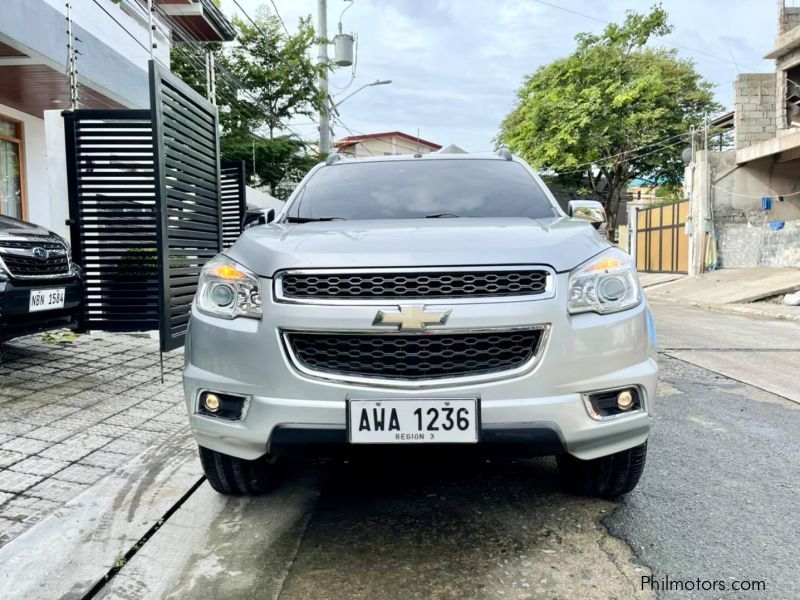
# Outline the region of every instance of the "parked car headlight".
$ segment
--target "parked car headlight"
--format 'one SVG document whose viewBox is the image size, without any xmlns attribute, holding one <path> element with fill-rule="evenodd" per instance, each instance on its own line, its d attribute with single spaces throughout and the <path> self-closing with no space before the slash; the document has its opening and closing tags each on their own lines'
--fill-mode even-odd
<svg viewBox="0 0 800 600">
<path fill-rule="evenodd" d="M 574 269 L 570 275 L 568 309 L 570 313 L 595 312 L 602 314 L 612 313 L 632 308 L 641 302 L 642 296 L 635 267 L 631 257 L 626 253 L 616 248 L 611 248 Z"/>
<path fill-rule="evenodd" d="M 260 319 L 262 314 L 261 297 L 261 287 L 258 277 L 251 271 L 242 265 L 224 255 L 218 255 L 204 266 L 201 272 L 196 297 L 196 305 L 199 311 L 207 315 L 229 319 L 233 319 L 239 316 Z"/>
</svg>

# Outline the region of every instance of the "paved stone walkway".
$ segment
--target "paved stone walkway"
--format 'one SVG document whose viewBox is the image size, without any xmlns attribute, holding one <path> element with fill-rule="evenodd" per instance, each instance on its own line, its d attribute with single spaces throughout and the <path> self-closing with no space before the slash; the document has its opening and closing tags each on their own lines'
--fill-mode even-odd
<svg viewBox="0 0 800 600">
<path fill-rule="evenodd" d="M 162 385 L 159 364 L 158 343 L 147 337 L 117 334 L 81 335 L 71 344 L 46 343 L 40 334 L 16 339 L 0 346 L 0 546 L 4 545 L 123 463 L 187 425 L 181 385 L 182 352 L 178 351 L 164 355 L 165 380 Z"/>
</svg>

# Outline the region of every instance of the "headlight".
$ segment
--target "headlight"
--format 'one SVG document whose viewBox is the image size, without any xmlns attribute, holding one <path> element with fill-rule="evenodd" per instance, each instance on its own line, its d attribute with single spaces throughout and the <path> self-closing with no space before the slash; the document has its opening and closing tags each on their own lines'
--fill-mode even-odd
<svg viewBox="0 0 800 600">
<path fill-rule="evenodd" d="M 637 306 L 641 301 L 641 294 L 636 271 L 631 256 L 616 248 L 611 248 L 578 267 L 570 275 L 568 309 L 570 313 L 593 312 L 604 314 L 617 312 Z"/>
<path fill-rule="evenodd" d="M 242 265 L 224 255 L 218 255 L 204 266 L 201 272 L 196 297 L 196 305 L 199 311 L 210 316 L 232 319 L 240 316 L 259 319 L 262 315 L 260 283 L 258 277 L 251 271 Z"/>
</svg>

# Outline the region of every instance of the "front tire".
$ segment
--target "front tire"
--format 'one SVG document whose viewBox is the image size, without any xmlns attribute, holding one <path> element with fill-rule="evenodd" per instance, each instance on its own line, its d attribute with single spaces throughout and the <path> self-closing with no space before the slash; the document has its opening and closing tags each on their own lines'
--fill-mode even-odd
<svg viewBox="0 0 800 600">
<path fill-rule="evenodd" d="M 258 495 L 263 494 L 275 487 L 279 476 L 279 466 L 274 458 L 270 460 L 265 457 L 251 461 L 228 455 L 200 446 L 199 450 L 201 465 L 208 481 L 212 488 L 219 493 L 226 495 Z"/>
<path fill-rule="evenodd" d="M 647 441 L 639 446 L 610 455 L 591 460 L 582 460 L 567 454 L 558 456 L 557 461 L 562 481 L 566 488 L 575 493 L 590 496 L 597 496 L 605 498 L 614 498 L 632 491 L 636 486 L 644 469 L 647 447 Z"/>
</svg>

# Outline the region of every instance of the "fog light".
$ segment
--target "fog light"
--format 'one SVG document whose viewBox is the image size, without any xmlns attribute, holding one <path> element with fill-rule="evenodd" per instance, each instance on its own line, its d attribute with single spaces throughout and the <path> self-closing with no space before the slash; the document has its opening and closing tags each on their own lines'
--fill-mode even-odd
<svg viewBox="0 0 800 600">
<path fill-rule="evenodd" d="M 246 396 L 224 392 L 218 392 L 204 391 L 199 395 L 198 410 L 199 414 L 218 419 L 223 419 L 233 421 L 237 421 L 243 419 L 247 411 L 249 404 L 249 398 Z"/>
<path fill-rule="evenodd" d="M 633 406 L 634 402 L 634 397 L 630 391 L 626 390 L 619 393 L 617 397 L 617 405 L 620 410 L 629 410 Z"/>
<path fill-rule="evenodd" d="M 218 411 L 220 407 L 220 400 L 217 394 L 209 393 L 204 395 L 203 402 L 204 408 L 210 412 L 214 413 Z"/>
</svg>

